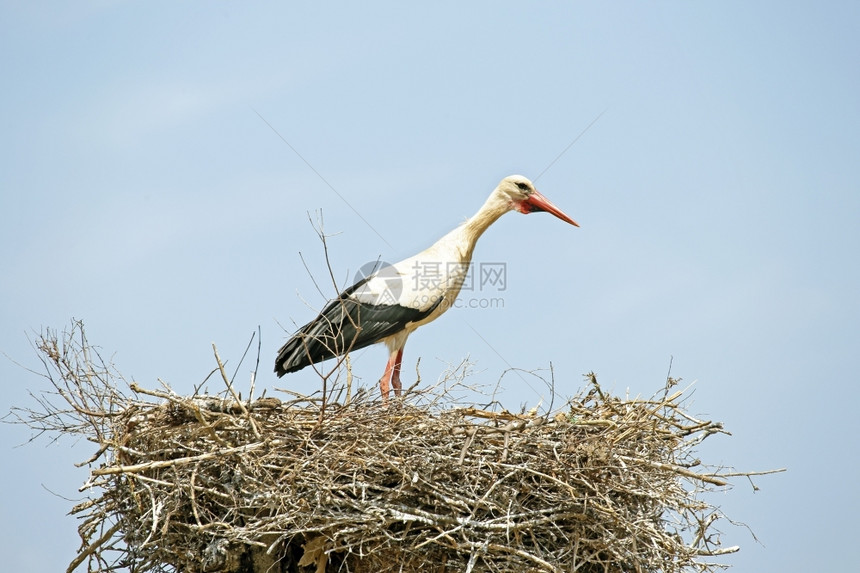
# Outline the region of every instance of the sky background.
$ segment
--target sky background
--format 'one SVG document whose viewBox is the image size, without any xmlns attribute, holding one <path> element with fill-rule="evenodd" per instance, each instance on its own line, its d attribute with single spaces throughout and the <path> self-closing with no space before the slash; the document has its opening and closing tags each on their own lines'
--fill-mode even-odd
<svg viewBox="0 0 860 573">
<path fill-rule="evenodd" d="M 212 342 L 234 366 L 259 325 L 263 339 L 258 389 L 313 391 L 319 383 L 311 370 L 276 379 L 271 370 L 276 350 L 333 292 L 310 215 L 323 210 L 332 269 L 343 285 L 369 260 L 397 261 L 424 248 L 476 211 L 501 177 L 517 172 L 535 179 L 596 117 L 596 122 L 537 180 L 537 188 L 582 225 L 578 230 L 546 214 L 507 214 L 483 236 L 474 261 L 506 264 L 507 290 L 474 295 L 503 298 L 503 308 L 457 308 L 411 337 L 404 356 L 404 382 L 410 385 L 418 357 L 427 383 L 469 356 L 474 383 L 494 385 L 507 368 L 546 369 L 552 364 L 559 394 L 574 395 L 589 370 L 614 393 L 649 396 L 661 388 L 672 359 L 672 374 L 692 383 L 692 413 L 722 421 L 733 436 L 712 437 L 700 448 L 702 461 L 750 471 L 787 467 L 789 472 L 745 481 L 707 498 L 756 533 L 722 521 L 723 542 L 743 549 L 723 560 L 739 572 L 846 571 L 855 568 L 860 508 L 857 404 L 860 399 L 860 6 L 857 2 L 443 3 L 413 7 L 397 4 L 98 2 L 3 2 L 0 9 L 0 297 L 0 413 L 33 403 L 28 393 L 46 389 L 45 381 L 12 362 L 39 369 L 32 340 L 39 331 L 83 319 L 89 336 L 129 379 L 151 388 L 163 381 L 187 394 L 213 369 Z M 72 466 L 92 454 L 92 444 L 42 440 L 19 448 L 31 435 L 25 427 L 0 425 L 0 554 L 8 571 L 63 571 L 78 547 L 75 519 L 66 515 L 88 473 Z M 511 409 L 538 404 L 546 390 L 508 373 L 501 399 Z M 376 383 L 386 360 L 385 348 L 373 347 L 355 355 L 354 368 L 364 384 Z M 252 366 L 242 366 L 239 389 L 246 389 Z M 298 253 L 324 288 L 319 295 Z"/>
</svg>

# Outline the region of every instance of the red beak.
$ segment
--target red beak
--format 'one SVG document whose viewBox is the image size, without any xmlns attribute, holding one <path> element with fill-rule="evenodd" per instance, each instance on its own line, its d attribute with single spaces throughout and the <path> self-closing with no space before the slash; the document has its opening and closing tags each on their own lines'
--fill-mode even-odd
<svg viewBox="0 0 860 573">
<path fill-rule="evenodd" d="M 550 213 L 562 220 L 575 226 L 579 227 L 578 223 L 564 213 L 543 195 L 535 190 L 527 199 L 523 201 L 521 211 L 524 213 L 543 211 Z"/>
</svg>

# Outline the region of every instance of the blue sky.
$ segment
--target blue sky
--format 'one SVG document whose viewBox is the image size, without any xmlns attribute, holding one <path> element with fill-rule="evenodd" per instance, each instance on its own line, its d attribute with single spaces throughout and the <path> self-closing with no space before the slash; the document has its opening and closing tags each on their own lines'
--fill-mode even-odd
<svg viewBox="0 0 860 573">
<path fill-rule="evenodd" d="M 692 411 L 724 422 L 732 436 L 712 438 L 702 447 L 702 460 L 748 470 L 788 467 L 787 473 L 757 479 L 758 493 L 745 480 L 710 499 L 757 534 L 723 522 L 723 542 L 743 549 L 725 560 L 737 571 L 850 570 L 858 527 L 857 373 L 860 369 L 860 231 L 860 7 L 855 2 L 567 3 L 438 3 L 417 8 L 395 3 L 327 6 L 310 3 L 140 3 L 100 1 L 70 4 L 4 3 L 0 8 L 0 122 L 0 351 L 25 366 L 39 367 L 30 339 L 44 327 L 61 329 L 76 317 L 126 377 L 152 387 L 161 379 L 186 393 L 212 369 L 211 342 L 234 364 L 259 324 L 264 348 L 258 389 L 316 389 L 315 375 L 303 371 L 276 381 L 269 364 L 294 323 L 305 323 L 324 302 L 301 262 L 301 252 L 315 276 L 326 277 L 321 247 L 307 215 L 323 210 L 332 267 L 345 284 L 366 261 L 396 261 L 422 249 L 477 210 L 500 178 L 516 172 L 535 178 L 599 115 L 599 119 L 537 182 L 537 188 L 582 225 L 577 230 L 547 215 L 506 215 L 482 237 L 474 260 L 507 265 L 503 308 L 457 308 L 411 337 L 403 360 L 407 386 L 419 356 L 425 381 L 469 356 L 475 383 L 494 384 L 508 367 L 553 369 L 560 393 L 574 394 L 592 369 L 607 389 L 647 396 L 659 389 L 672 358 L 672 374 L 694 383 Z M 0 551 L 9 570 L 56 571 L 66 566 L 77 546 L 76 521 L 65 515 L 87 473 L 71 465 L 90 456 L 91 444 L 41 441 L 24 447 L 26 429 L 3 425 L 0 440 L 6 471 L 0 472 Z M 45 388 L 42 380 L 0 357 L 0 411 L 30 403 L 28 393 Z M 355 356 L 355 372 L 369 385 L 380 376 L 386 350 L 375 346 Z M 542 400 L 539 393 L 508 374 L 502 399 L 512 409 Z M 259 113 L 301 154 L 313 170 L 260 119 Z"/>
</svg>

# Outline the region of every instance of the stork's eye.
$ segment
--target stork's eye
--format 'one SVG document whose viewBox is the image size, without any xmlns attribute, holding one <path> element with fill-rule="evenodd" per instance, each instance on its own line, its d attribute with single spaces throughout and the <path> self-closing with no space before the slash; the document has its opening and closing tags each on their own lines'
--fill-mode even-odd
<svg viewBox="0 0 860 573">
<path fill-rule="evenodd" d="M 518 188 L 523 191 L 528 191 L 529 189 L 529 187 L 527 183 L 523 182 L 518 182 L 517 185 Z"/>
</svg>

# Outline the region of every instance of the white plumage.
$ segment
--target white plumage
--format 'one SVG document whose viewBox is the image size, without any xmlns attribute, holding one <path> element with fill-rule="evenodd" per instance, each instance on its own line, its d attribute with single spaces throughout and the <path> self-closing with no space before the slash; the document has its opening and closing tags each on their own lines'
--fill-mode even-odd
<svg viewBox="0 0 860 573">
<path fill-rule="evenodd" d="M 276 362 L 275 371 L 279 377 L 323 360 L 382 341 L 389 349 L 389 358 L 380 383 L 383 398 L 387 399 L 390 386 L 398 396 L 401 390 L 400 373 L 403 349 L 408 337 L 415 329 L 436 319 L 453 305 L 466 278 L 476 242 L 487 228 L 507 211 L 516 210 L 522 213 L 545 211 L 572 225 L 579 225 L 537 191 L 528 179 L 519 175 L 512 175 L 502 180 L 476 214 L 440 239 L 426 250 L 392 265 L 383 267 L 344 291 L 337 299 L 330 301 L 317 318 L 304 326 L 280 348 Z"/>
</svg>

